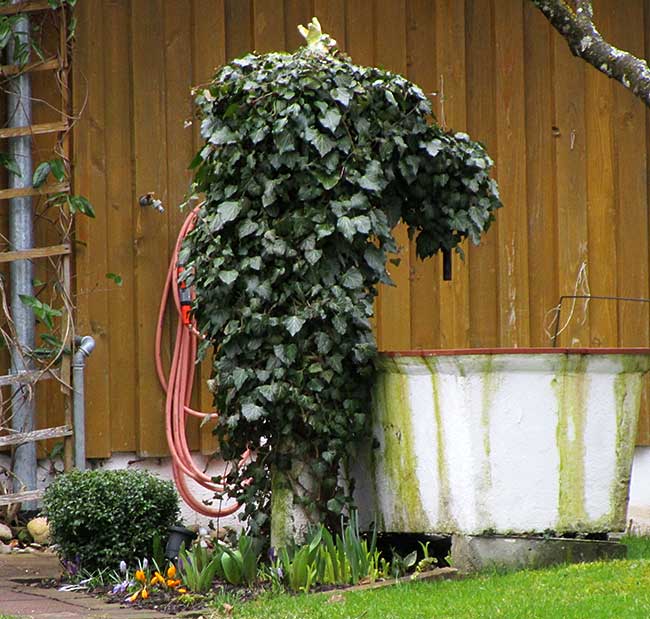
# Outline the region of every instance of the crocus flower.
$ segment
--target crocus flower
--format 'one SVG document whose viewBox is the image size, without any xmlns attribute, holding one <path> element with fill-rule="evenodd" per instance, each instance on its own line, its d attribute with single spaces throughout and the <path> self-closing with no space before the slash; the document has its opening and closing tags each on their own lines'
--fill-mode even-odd
<svg viewBox="0 0 650 619">
<path fill-rule="evenodd" d="M 147 558 L 144 558 L 142 564 L 142 569 L 145 570 L 147 569 L 149 565 L 148 560 Z"/>
<path fill-rule="evenodd" d="M 175 577 L 176 573 L 176 568 L 174 565 L 170 565 L 167 570 L 167 577 L 168 579 L 172 579 Z"/>
<path fill-rule="evenodd" d="M 147 589 L 145 588 L 143 588 L 142 593 L 142 597 L 143 599 L 147 599 L 149 597 L 149 593 Z"/>
<path fill-rule="evenodd" d="M 137 570 L 135 573 L 135 579 L 141 583 L 145 583 L 146 582 L 146 578 L 145 574 L 143 570 Z"/>
<path fill-rule="evenodd" d="M 140 593 L 140 591 L 137 591 L 126 599 L 129 602 L 135 602 L 137 599 Z"/>
<path fill-rule="evenodd" d="M 156 571 L 154 575 L 151 579 L 150 584 L 153 586 L 159 583 L 161 584 L 165 584 L 165 579 L 162 574 L 158 571 Z"/>
<path fill-rule="evenodd" d="M 177 579 L 176 580 L 172 579 L 168 579 L 166 582 L 167 586 L 171 588 L 177 587 L 180 583 L 181 581 Z"/>
<path fill-rule="evenodd" d="M 122 574 L 126 574 L 127 570 L 127 565 L 125 561 L 123 560 L 121 560 L 119 565 L 119 569 Z"/>
</svg>

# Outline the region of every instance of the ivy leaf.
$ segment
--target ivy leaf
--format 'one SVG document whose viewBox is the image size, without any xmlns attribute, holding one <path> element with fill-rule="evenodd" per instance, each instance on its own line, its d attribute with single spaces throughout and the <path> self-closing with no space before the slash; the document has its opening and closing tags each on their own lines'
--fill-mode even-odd
<svg viewBox="0 0 650 619">
<path fill-rule="evenodd" d="M 363 287 L 363 277 L 360 272 L 355 266 L 344 273 L 341 282 L 344 287 L 352 290 L 359 289 Z"/>
<path fill-rule="evenodd" d="M 123 284 L 123 278 L 118 274 L 114 274 L 116 273 L 108 272 L 110 273 L 106 273 L 106 278 L 111 280 L 118 286 L 122 286 Z"/>
<path fill-rule="evenodd" d="M 64 163 L 62 159 L 54 159 L 50 161 L 50 170 L 55 178 L 58 182 L 62 182 L 65 178 L 65 168 Z"/>
<path fill-rule="evenodd" d="M 233 381 L 236 389 L 239 391 L 246 381 L 247 379 L 247 374 L 246 370 L 238 367 L 233 370 L 232 375 Z"/>
<path fill-rule="evenodd" d="M 351 219 L 346 216 L 340 217 L 337 222 L 337 228 L 346 239 L 346 240 L 351 241 L 354 236 L 356 232 L 356 228 Z"/>
<path fill-rule="evenodd" d="M 95 219 L 95 211 L 88 199 L 82 196 L 74 195 L 66 196 L 67 204 L 72 215 L 78 212 Z"/>
<path fill-rule="evenodd" d="M 317 150 L 322 158 L 329 153 L 336 145 L 334 141 L 324 134 L 317 130 L 310 127 L 305 132 L 305 139 L 317 149 Z"/>
<path fill-rule="evenodd" d="M 218 276 L 225 284 L 230 285 L 237 279 L 239 275 L 237 271 L 233 270 L 223 270 L 219 272 Z"/>
<path fill-rule="evenodd" d="M 22 174 L 14 157 L 6 153 L 0 153 L 0 165 L 2 166 L 14 175 L 22 178 Z"/>
<path fill-rule="evenodd" d="M 49 161 L 39 164 L 33 174 L 32 182 L 33 188 L 38 188 L 42 186 L 46 180 L 50 173 L 51 169 L 51 165 Z"/>
<path fill-rule="evenodd" d="M 422 143 L 421 145 L 427 152 L 427 153 L 433 157 L 437 156 L 440 151 L 443 149 L 443 144 L 439 139 L 435 139 L 430 141 Z"/>
<path fill-rule="evenodd" d="M 330 91 L 330 94 L 334 100 L 340 103 L 345 107 L 348 107 L 349 103 L 350 103 L 351 97 L 350 91 L 340 88 L 335 88 Z"/>
<path fill-rule="evenodd" d="M 378 192 L 384 188 L 387 184 L 380 166 L 379 162 L 374 160 L 369 163 L 366 173 L 358 181 L 360 187 L 370 191 Z"/>
<path fill-rule="evenodd" d="M 327 334 L 323 332 L 319 332 L 316 336 L 316 340 L 317 348 L 319 354 L 325 355 L 331 351 L 332 347 L 332 342 L 330 338 Z"/>
<path fill-rule="evenodd" d="M 224 125 L 212 133 L 210 137 L 209 142 L 216 145 L 222 145 L 236 143 L 238 136 L 235 132 L 233 132 L 228 126 Z"/>
<path fill-rule="evenodd" d="M 318 119 L 321 125 L 323 126 L 333 133 L 335 132 L 341 122 L 342 116 L 339 110 L 334 108 L 330 108 L 323 116 Z"/>
<path fill-rule="evenodd" d="M 256 405 L 252 403 L 247 403 L 242 405 L 241 412 L 245 419 L 250 422 L 253 422 L 258 420 L 262 417 L 266 415 L 265 409 L 260 406 Z"/>
<path fill-rule="evenodd" d="M 227 201 L 220 204 L 210 226 L 212 232 L 218 232 L 223 228 L 225 224 L 235 219 L 241 211 L 241 205 L 239 201 Z"/>
<path fill-rule="evenodd" d="M 305 320 L 296 316 L 292 316 L 284 320 L 283 324 L 291 336 L 295 336 L 302 328 L 305 323 Z"/>
<path fill-rule="evenodd" d="M 319 261 L 322 256 L 322 250 L 316 249 L 312 249 L 305 252 L 305 257 L 309 264 L 313 266 Z"/>
<path fill-rule="evenodd" d="M 377 273 L 383 272 L 385 269 L 385 252 L 378 248 L 374 246 L 370 246 L 366 248 L 364 255 L 364 259 L 369 266 Z"/>
</svg>

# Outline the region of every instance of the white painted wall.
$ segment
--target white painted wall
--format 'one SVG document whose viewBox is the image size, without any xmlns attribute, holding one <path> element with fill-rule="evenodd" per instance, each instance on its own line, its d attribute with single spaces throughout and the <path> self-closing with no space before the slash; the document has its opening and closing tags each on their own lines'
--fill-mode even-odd
<svg viewBox="0 0 650 619">
<path fill-rule="evenodd" d="M 628 525 L 632 532 L 650 534 L 650 446 L 636 447 L 634 458 L 632 473 L 628 514 Z"/>
</svg>

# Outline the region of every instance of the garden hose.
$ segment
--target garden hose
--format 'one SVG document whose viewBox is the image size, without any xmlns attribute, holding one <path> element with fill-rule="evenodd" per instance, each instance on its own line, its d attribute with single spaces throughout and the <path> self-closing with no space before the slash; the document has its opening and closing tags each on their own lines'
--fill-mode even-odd
<svg viewBox="0 0 650 619">
<path fill-rule="evenodd" d="M 183 284 L 177 285 L 178 277 L 182 270 L 178 265 L 178 255 L 184 238 L 194 227 L 198 212 L 198 206 L 190 214 L 182 225 L 174 249 L 168 271 L 160 306 L 155 339 L 155 349 L 156 371 L 162 387 L 166 394 L 165 416 L 166 420 L 166 436 L 172 460 L 173 477 L 180 495 L 189 506 L 200 514 L 211 517 L 220 517 L 230 515 L 239 510 L 239 504 L 235 503 L 224 507 L 210 507 L 193 495 L 187 484 L 187 478 L 216 494 L 222 494 L 225 489 L 197 466 L 193 459 L 187 442 L 186 425 L 188 415 L 200 418 L 216 418 L 217 414 L 197 411 L 189 406 L 193 387 L 197 344 L 200 337 L 190 313 L 192 298 L 191 290 Z M 166 377 L 162 362 L 161 347 L 164 319 L 170 294 L 178 314 L 174 347 L 168 377 Z M 248 457 L 248 452 L 242 456 L 242 461 Z"/>
</svg>

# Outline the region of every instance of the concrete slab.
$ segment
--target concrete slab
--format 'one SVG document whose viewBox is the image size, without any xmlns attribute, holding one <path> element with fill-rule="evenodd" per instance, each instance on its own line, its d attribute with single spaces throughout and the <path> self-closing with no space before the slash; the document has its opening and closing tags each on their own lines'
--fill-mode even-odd
<svg viewBox="0 0 650 619">
<path fill-rule="evenodd" d="M 465 573 L 481 571 L 488 569 L 535 569 L 558 564 L 588 562 L 626 558 L 626 547 L 620 542 L 558 538 L 493 536 L 461 536 L 457 535 L 452 537 L 451 555 L 452 565 Z"/>
</svg>

